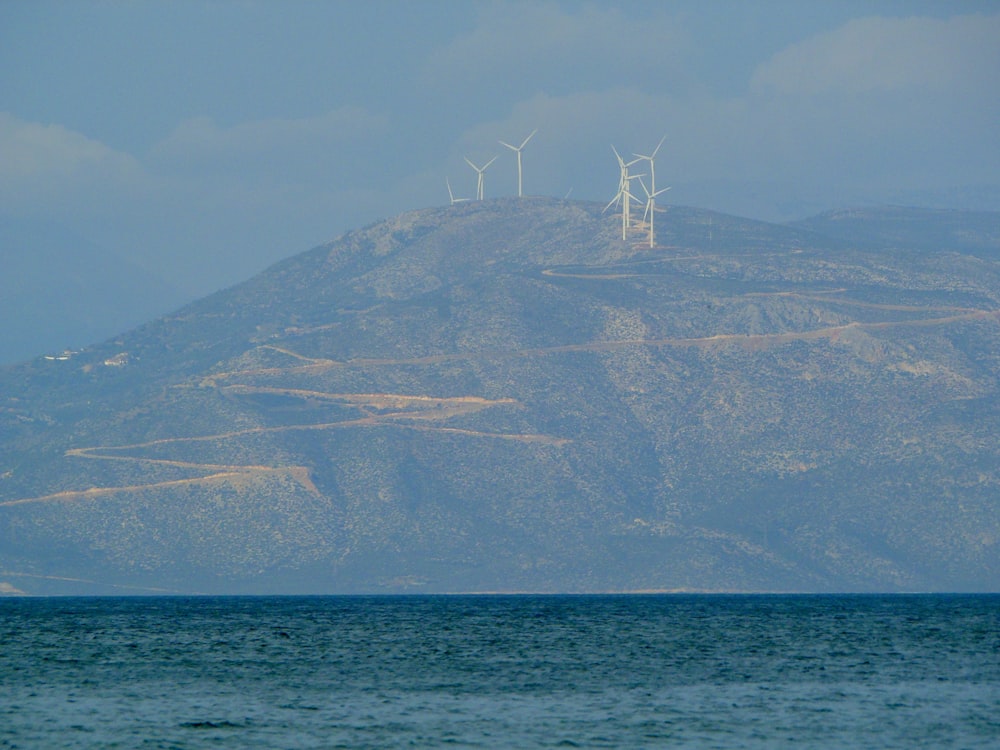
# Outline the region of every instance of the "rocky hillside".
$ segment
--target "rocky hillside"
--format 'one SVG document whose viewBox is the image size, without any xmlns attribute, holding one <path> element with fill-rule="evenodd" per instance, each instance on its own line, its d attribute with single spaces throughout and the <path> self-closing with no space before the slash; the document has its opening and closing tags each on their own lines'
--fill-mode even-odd
<svg viewBox="0 0 1000 750">
<path fill-rule="evenodd" d="M 69 359 L 42 359 L 0 371 L 0 591 L 34 593 L 736 590 L 996 590 L 1000 571 L 1000 254 L 997 215 L 976 214 L 974 249 L 960 243 L 962 216 L 895 210 L 850 219 L 831 215 L 790 228 L 673 206 L 657 216 L 657 245 L 651 249 L 642 227 L 623 242 L 619 219 L 590 204 L 533 198 L 478 202 L 408 213 L 297 256 L 250 280 Z"/>
</svg>

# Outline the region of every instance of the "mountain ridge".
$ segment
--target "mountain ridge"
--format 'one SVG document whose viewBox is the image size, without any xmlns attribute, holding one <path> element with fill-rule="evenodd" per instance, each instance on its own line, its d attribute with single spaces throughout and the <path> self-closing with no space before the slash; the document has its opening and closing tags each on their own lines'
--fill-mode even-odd
<svg viewBox="0 0 1000 750">
<path fill-rule="evenodd" d="M 945 247 L 917 252 L 876 236 L 867 247 L 852 234 L 828 240 L 820 228 L 776 225 L 673 206 L 657 219 L 658 245 L 651 249 L 640 229 L 622 242 L 620 221 L 594 204 L 533 198 L 496 200 L 411 212 L 367 227 L 274 265 L 265 272 L 62 362 L 35 361 L 0 372 L 5 400 L 0 409 L 0 579 L 23 591 L 117 591 L 119 586 L 211 592 L 742 590 L 987 590 L 997 581 L 997 371 L 998 269 L 994 257 Z"/>
</svg>

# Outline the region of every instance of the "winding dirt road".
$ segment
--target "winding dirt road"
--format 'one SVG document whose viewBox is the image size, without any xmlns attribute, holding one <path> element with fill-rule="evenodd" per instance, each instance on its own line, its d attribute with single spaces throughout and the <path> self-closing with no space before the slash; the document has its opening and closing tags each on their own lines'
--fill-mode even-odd
<svg viewBox="0 0 1000 750">
<path fill-rule="evenodd" d="M 473 396 L 449 397 L 384 393 L 339 393 L 232 382 L 244 379 L 323 372 L 330 369 L 433 365 L 457 361 L 549 356 L 569 352 L 603 352 L 635 347 L 706 347 L 738 345 L 760 349 L 802 340 L 833 339 L 850 330 L 884 330 L 888 328 L 942 326 L 975 319 L 1000 319 L 1000 311 L 946 306 L 919 306 L 879 304 L 849 299 L 846 287 L 808 293 L 792 291 L 758 292 L 742 295 L 748 297 L 785 296 L 893 312 L 936 314 L 932 317 L 894 321 L 855 322 L 803 331 L 762 334 L 722 333 L 704 337 L 606 340 L 513 350 L 497 350 L 436 354 L 406 358 L 359 358 L 342 361 L 307 356 L 285 347 L 268 344 L 260 346 L 292 359 L 287 366 L 227 371 L 204 377 L 199 385 L 238 395 L 261 394 L 340 404 L 357 410 L 361 416 L 332 422 L 253 427 L 216 434 L 175 437 L 125 445 L 72 448 L 65 453 L 67 458 L 137 463 L 152 467 L 168 467 L 193 471 L 198 476 L 139 484 L 86 488 L 0 502 L 0 507 L 35 503 L 85 501 L 125 493 L 236 481 L 274 474 L 287 475 L 311 493 L 319 495 L 308 467 L 203 463 L 127 454 L 174 444 L 221 441 L 269 433 L 382 427 L 561 446 L 570 441 L 556 436 L 536 434 L 493 433 L 446 426 L 448 419 L 494 408 L 519 407 L 519 402 L 509 398 L 491 400 Z M 647 275 L 610 271 L 627 264 L 616 264 L 603 273 L 597 267 L 588 273 L 553 269 L 542 270 L 542 275 L 605 280 Z M 661 260 L 702 259 L 709 256 L 693 256 Z"/>
</svg>

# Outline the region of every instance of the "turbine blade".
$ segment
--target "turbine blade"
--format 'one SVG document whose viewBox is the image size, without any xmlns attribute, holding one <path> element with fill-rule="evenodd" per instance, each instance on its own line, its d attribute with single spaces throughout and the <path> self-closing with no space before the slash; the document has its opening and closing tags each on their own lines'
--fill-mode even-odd
<svg viewBox="0 0 1000 750">
<path fill-rule="evenodd" d="M 633 155 L 641 159 L 652 161 L 655 157 L 663 143 L 665 141 L 666 135 L 664 135 L 660 140 L 656 147 L 650 155 L 640 154 L 633 151 Z"/>
<path fill-rule="evenodd" d="M 523 149 L 530 139 L 537 133 L 537 129 L 535 129 L 527 136 L 521 144 L 518 150 Z"/>
<path fill-rule="evenodd" d="M 499 157 L 495 156 L 487 162 L 482 168 L 482 171 L 484 171 Z"/>
<path fill-rule="evenodd" d="M 657 145 L 652 154 L 650 158 L 654 158 L 667 137 L 665 133 Z"/>
<path fill-rule="evenodd" d="M 519 151 L 519 148 L 516 147 L 512 145 L 501 140 L 502 141 L 498 141 L 500 144 L 514 151 Z"/>
</svg>

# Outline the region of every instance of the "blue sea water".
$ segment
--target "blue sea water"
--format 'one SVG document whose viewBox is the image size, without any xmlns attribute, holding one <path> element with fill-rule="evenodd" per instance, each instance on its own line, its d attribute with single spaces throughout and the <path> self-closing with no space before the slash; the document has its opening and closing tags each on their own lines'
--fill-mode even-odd
<svg viewBox="0 0 1000 750">
<path fill-rule="evenodd" d="M 11 599 L 0 601 L 0 748 L 383 748 L 410 747 L 931 748 L 1000 748 L 1000 596 L 656 596 L 535 596 Z"/>
</svg>

